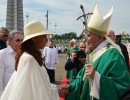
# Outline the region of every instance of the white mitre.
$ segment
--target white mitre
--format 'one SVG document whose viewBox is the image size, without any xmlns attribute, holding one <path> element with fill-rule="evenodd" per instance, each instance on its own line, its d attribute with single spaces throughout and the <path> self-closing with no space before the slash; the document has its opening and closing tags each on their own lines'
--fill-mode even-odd
<svg viewBox="0 0 130 100">
<path fill-rule="evenodd" d="M 98 10 L 97 5 L 98 4 L 96 4 L 93 11 L 93 14 L 91 15 L 87 25 L 88 29 L 88 31 L 96 34 L 106 36 L 109 25 L 111 18 L 113 10 L 113 6 L 108 13 L 103 17 L 101 16 Z"/>
</svg>

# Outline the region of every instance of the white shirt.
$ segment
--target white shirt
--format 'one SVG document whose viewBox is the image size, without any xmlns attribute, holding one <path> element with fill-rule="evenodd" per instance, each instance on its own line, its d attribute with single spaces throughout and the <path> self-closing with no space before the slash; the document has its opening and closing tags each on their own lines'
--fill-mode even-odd
<svg viewBox="0 0 130 100">
<path fill-rule="evenodd" d="M 15 69 L 15 54 L 13 50 L 10 46 L 11 45 L 7 45 L 7 48 L 5 48 L 1 50 L 0 51 L 0 97 L 3 92 L 9 80 Z"/>
<path fill-rule="evenodd" d="M 55 47 L 51 48 L 48 47 L 50 46 L 46 47 L 45 47 L 42 53 L 43 57 L 45 57 L 45 64 L 48 69 L 55 69 L 55 64 L 58 64 L 59 62 L 58 53 Z"/>
<path fill-rule="evenodd" d="M 48 75 L 46 70 L 43 66 L 41 67 L 38 63 L 34 58 L 34 57 L 29 54 L 25 53 L 24 52 L 20 58 L 17 71 L 14 72 L 9 81 L 2 95 L 0 100 L 59 100 L 59 97 L 57 87 L 56 85 L 50 83 Z"/>
</svg>

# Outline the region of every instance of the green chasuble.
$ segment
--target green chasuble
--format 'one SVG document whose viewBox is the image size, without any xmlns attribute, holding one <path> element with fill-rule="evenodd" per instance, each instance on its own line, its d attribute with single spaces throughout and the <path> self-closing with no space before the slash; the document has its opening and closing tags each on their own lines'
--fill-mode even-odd
<svg viewBox="0 0 130 100">
<path fill-rule="evenodd" d="M 95 69 L 100 75 L 100 82 L 99 98 L 100 98 L 99 100 L 119 100 L 120 97 L 123 92 L 130 83 L 130 78 L 129 73 L 127 69 L 127 66 L 123 57 L 116 48 L 114 48 L 110 46 L 110 48 L 105 47 L 101 49 L 94 54 L 95 55 L 93 59 L 95 59 L 94 62 L 93 60 L 93 65 Z M 70 82 L 69 89 L 70 93 L 66 96 L 65 100 L 90 100 L 89 82 L 87 77 L 84 81 L 83 80 L 84 72 L 85 70 L 85 66 L 79 73 L 76 78 L 71 84 Z M 93 100 L 98 100 L 96 99 L 94 98 Z M 98 58 L 96 59 L 94 58 Z"/>
</svg>

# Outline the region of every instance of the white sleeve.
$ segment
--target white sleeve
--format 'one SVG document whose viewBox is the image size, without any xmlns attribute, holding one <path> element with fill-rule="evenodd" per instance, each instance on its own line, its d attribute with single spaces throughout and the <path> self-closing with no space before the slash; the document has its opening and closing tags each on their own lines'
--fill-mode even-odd
<svg viewBox="0 0 130 100">
<path fill-rule="evenodd" d="M 91 88 L 90 95 L 95 98 L 99 100 L 100 98 L 99 99 L 100 95 L 99 97 L 100 89 L 100 74 L 97 72 L 95 72 L 94 79 L 92 83 L 93 83 L 91 86 Z"/>
<path fill-rule="evenodd" d="M 58 100 L 59 99 L 59 95 L 56 94 L 58 94 L 57 85 L 53 84 L 51 84 L 51 87 L 52 93 L 55 97 L 55 99 L 53 100 Z"/>
<path fill-rule="evenodd" d="M 5 59 L 1 56 L 3 55 L 1 52 L 0 57 L 0 97 L 2 95 L 4 88 L 3 80 L 4 78 L 4 60 L 2 59 Z"/>
<path fill-rule="evenodd" d="M 55 50 L 56 52 L 55 57 L 56 55 L 55 62 L 56 64 L 60 64 L 59 63 L 58 53 L 56 49 Z"/>
</svg>

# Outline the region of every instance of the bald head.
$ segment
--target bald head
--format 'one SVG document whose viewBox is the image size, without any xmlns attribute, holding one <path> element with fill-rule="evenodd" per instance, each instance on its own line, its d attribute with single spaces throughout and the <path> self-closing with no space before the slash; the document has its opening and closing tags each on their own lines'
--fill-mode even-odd
<svg viewBox="0 0 130 100">
<path fill-rule="evenodd" d="M 114 31 L 112 30 L 108 30 L 107 32 L 107 36 L 112 40 L 115 42 L 116 36 Z"/>
</svg>

